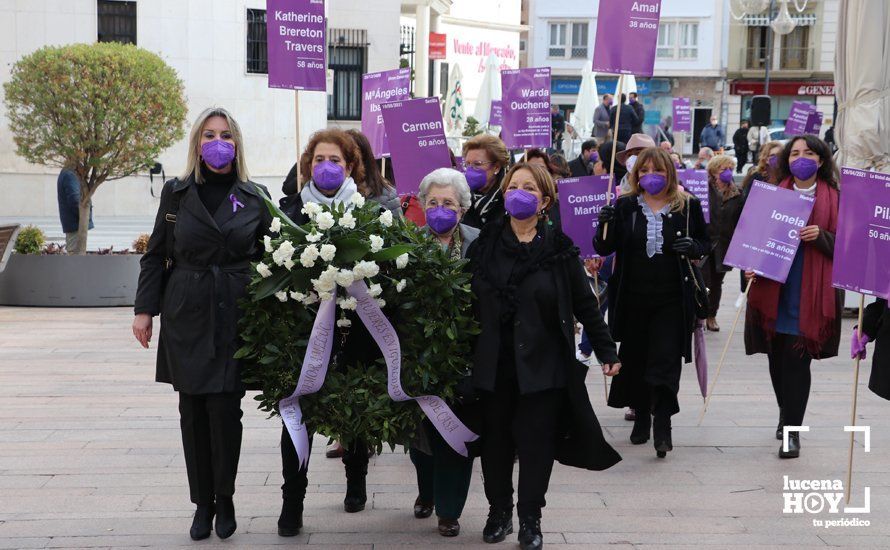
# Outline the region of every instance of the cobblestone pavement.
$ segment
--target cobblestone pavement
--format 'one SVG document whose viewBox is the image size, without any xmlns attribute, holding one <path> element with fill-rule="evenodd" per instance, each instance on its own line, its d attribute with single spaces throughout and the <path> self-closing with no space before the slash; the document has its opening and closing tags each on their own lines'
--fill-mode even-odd
<svg viewBox="0 0 890 550">
<path fill-rule="evenodd" d="M 131 309 L 54 309 L 0 308 L 0 548 L 152 547 L 157 548 L 255 548 L 302 545 L 349 549 L 427 548 L 442 545 L 488 549 L 480 535 L 487 509 L 478 461 L 460 537 L 445 540 L 436 533 L 435 519 L 414 520 L 411 510 L 416 493 L 413 467 L 401 449 L 371 459 L 368 510 L 351 516 L 341 511 L 345 483 L 341 463 L 323 458 L 324 439 L 315 438 L 303 535 L 283 540 L 275 534 L 280 501 L 279 423 L 255 409 L 250 395 L 245 399 L 244 442 L 235 500 L 240 527 L 232 540 L 192 543 L 187 534 L 192 513 L 181 450 L 175 393 L 168 386 L 153 383 L 155 349 L 143 351 L 131 337 Z M 627 440 L 631 428 L 621 411 L 604 407 L 602 376 L 594 372 L 588 378 L 589 393 L 610 440 L 625 459 L 609 471 L 597 473 L 556 466 L 543 519 L 546 544 L 569 548 L 796 547 L 890 547 L 890 432 L 887 421 L 890 404 L 867 391 L 868 363 L 864 363 L 860 380 L 858 424 L 871 426 L 871 452 L 864 453 L 864 437 L 856 437 L 853 505 L 862 506 L 864 486 L 870 487 L 871 513 L 783 514 L 783 475 L 806 480 L 845 479 L 848 436 L 841 427 L 849 422 L 852 378 L 851 362 L 842 358 L 814 363 L 812 392 L 806 418 L 812 430 L 802 436 L 802 458 L 780 461 L 773 433 L 778 418 L 764 357 L 744 357 L 740 335 L 735 336 L 709 411 L 701 427 L 696 426 L 702 401 L 691 365 L 684 369 L 681 391 L 681 413 L 674 418 L 674 451 L 664 460 L 657 459 L 651 445 L 633 446 Z M 720 318 L 724 331 L 707 335 L 712 374 L 732 321 L 735 292 L 728 291 Z M 870 521 L 870 526 L 815 527 L 814 520 L 857 520 Z M 842 349 L 849 346 L 850 321 L 846 321 Z M 499 546 L 515 548 L 515 537 Z"/>
</svg>

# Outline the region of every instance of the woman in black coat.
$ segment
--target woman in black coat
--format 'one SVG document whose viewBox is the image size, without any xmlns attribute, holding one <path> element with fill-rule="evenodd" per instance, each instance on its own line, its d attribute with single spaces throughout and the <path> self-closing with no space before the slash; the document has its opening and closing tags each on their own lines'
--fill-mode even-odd
<svg viewBox="0 0 890 550">
<path fill-rule="evenodd" d="M 216 108 L 202 112 L 190 133 L 188 166 L 183 176 L 166 182 L 148 248 L 141 261 L 132 332 L 146 349 L 152 337 L 152 317 L 161 314 L 162 320 L 157 357 L 156 381 L 172 384 L 178 393 L 182 435 L 191 499 L 197 506 L 190 534 L 195 541 L 209 537 L 214 514 L 217 536 L 227 539 L 236 529 L 233 500 L 242 433 L 240 403 L 244 393 L 238 360 L 232 358 L 239 345 L 237 324 L 241 314 L 236 304 L 246 293 L 251 261 L 261 258 L 260 238 L 267 233 L 271 219 L 258 186 L 249 181 L 240 129 L 227 110 Z"/>
<path fill-rule="evenodd" d="M 707 331 L 720 331 L 716 318 L 722 296 L 722 288 L 725 275 L 732 269 L 723 265 L 723 261 L 742 211 L 744 200 L 740 190 L 733 181 L 733 168 L 736 162 L 727 155 L 716 155 L 708 164 L 709 221 L 707 225 L 707 232 L 711 242 L 711 247 L 701 267 L 704 281 L 710 292 L 706 324 Z"/>
<path fill-rule="evenodd" d="M 868 341 L 874 341 L 875 345 L 873 353 L 871 372 L 869 382 L 869 389 L 877 395 L 890 401 L 890 310 L 887 299 L 879 299 L 865 308 L 863 319 L 861 337 L 854 329 L 852 354 L 853 359 L 860 351 L 865 359 L 865 347 Z M 855 346 L 858 338 L 859 347 Z"/>
<path fill-rule="evenodd" d="M 609 286 L 609 323 L 613 338 L 621 343 L 619 355 L 623 368 L 611 385 L 608 404 L 615 408 L 632 407 L 637 411 L 630 442 L 641 445 L 649 440 L 651 427 L 657 455 L 662 458 L 672 449 L 671 416 L 679 411 L 678 394 L 682 363 L 691 361 L 691 337 L 696 320 L 696 280 L 691 261 L 702 257 L 710 248 L 700 202 L 679 189 L 676 170 L 667 152 L 652 146 L 640 152 L 628 179 L 632 192 L 619 198 L 615 205 L 602 207 L 594 247 L 601 257 L 616 253 L 613 273 Z"/>
<path fill-rule="evenodd" d="M 509 216 L 488 223 L 468 252 L 473 273 L 474 310 L 482 328 L 474 352 L 473 386 L 482 393 L 483 439 L 481 456 L 485 491 L 491 509 L 482 535 L 486 543 L 501 542 L 512 530 L 513 487 L 512 478 L 514 455 L 519 457 L 518 515 L 520 520 L 519 542 L 523 549 L 542 547 L 540 519 L 554 458 L 566 464 L 602 471 L 621 459 L 605 441 L 589 402 L 584 383 L 585 368 L 574 358 L 574 318 L 583 324 L 606 375 L 614 375 L 620 368 L 616 351 L 589 285 L 576 248 L 568 237 L 547 223 L 546 211 L 555 203 L 556 187 L 546 170 L 520 162 L 508 172 L 501 186 Z M 577 443 L 574 452 L 563 444 L 571 439 Z"/>
</svg>

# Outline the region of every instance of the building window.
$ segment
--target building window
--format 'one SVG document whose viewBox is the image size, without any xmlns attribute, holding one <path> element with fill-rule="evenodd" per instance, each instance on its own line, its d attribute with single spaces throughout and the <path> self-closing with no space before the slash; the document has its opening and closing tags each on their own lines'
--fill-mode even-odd
<svg viewBox="0 0 890 550">
<path fill-rule="evenodd" d="M 97 42 L 116 42 L 126 44 L 137 44 L 137 9 L 135 1 L 97 0 Z"/>
<path fill-rule="evenodd" d="M 767 56 L 767 40 L 769 29 L 767 26 L 749 26 L 747 32 L 748 36 L 747 47 L 744 51 L 745 59 L 744 65 L 745 69 L 760 70 L 764 69 Z"/>
<path fill-rule="evenodd" d="M 781 69 L 790 70 L 808 70 L 811 56 L 809 45 L 809 26 L 801 26 L 799 25 L 789 34 L 782 36 Z"/>
<path fill-rule="evenodd" d="M 583 59 L 588 57 L 588 35 L 589 23 L 585 22 L 553 22 L 549 24 L 549 40 L 548 57 L 553 58 L 562 58 Z"/>
<path fill-rule="evenodd" d="M 368 46 L 366 30 L 356 29 L 329 29 L 328 68 L 334 70 L 334 82 L 333 93 L 328 96 L 328 118 L 334 120 L 361 120 L 361 92 L 362 76 L 366 71 Z"/>
<path fill-rule="evenodd" d="M 656 56 L 660 59 L 683 60 L 693 60 L 698 58 L 698 22 L 662 21 L 659 25 L 657 43 Z"/>
<path fill-rule="evenodd" d="M 247 9 L 247 73 L 268 74 L 267 42 L 266 11 L 259 9 Z"/>
</svg>

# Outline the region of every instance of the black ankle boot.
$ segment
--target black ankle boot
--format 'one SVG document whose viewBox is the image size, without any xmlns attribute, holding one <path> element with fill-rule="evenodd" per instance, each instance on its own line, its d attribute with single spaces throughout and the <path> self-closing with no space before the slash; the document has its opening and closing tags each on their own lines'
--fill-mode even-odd
<svg viewBox="0 0 890 550">
<path fill-rule="evenodd" d="M 366 476 L 354 476 L 347 479 L 347 488 L 346 495 L 344 499 L 344 510 L 348 513 L 356 513 L 364 510 L 367 498 L 366 491 Z"/>
<path fill-rule="evenodd" d="M 278 535 L 282 537 L 292 537 L 300 534 L 303 524 L 303 520 L 302 516 L 303 510 L 303 502 L 296 499 L 290 499 L 284 498 L 281 511 L 277 526 L 278 530 Z"/>
<path fill-rule="evenodd" d="M 543 548 L 543 539 L 540 524 L 540 518 L 530 517 L 525 518 L 520 518 L 520 524 L 518 536 L 519 545 L 522 550 L 537 550 Z"/>
<path fill-rule="evenodd" d="M 788 451 L 784 451 L 784 446 L 780 446 L 778 456 L 781 458 L 798 458 L 800 454 L 800 447 L 799 432 L 790 432 L 788 439 Z"/>
<path fill-rule="evenodd" d="M 778 424 L 775 435 L 777 440 L 783 440 L 784 416 L 782 411 L 780 408 L 780 412 Z"/>
<path fill-rule="evenodd" d="M 497 508 L 492 506 L 490 508 L 487 520 L 483 530 L 483 540 L 487 543 L 498 543 L 504 541 L 507 535 L 513 533 L 512 514 L 512 510 L 506 510 Z"/>
<path fill-rule="evenodd" d="M 232 497 L 226 497 L 216 496 L 216 516 L 215 529 L 217 536 L 221 539 L 227 539 L 234 533 L 237 527 L 235 516 L 235 512 Z"/>
<path fill-rule="evenodd" d="M 664 458 L 668 452 L 672 450 L 671 423 L 671 418 L 667 415 L 659 415 L 654 418 L 653 431 L 654 444 L 658 458 Z"/>
<path fill-rule="evenodd" d="M 649 440 L 651 427 L 651 416 L 647 411 L 641 410 L 637 410 L 632 431 L 630 438 L 631 443 L 637 445 L 644 444 Z"/>
<path fill-rule="evenodd" d="M 215 514 L 215 508 L 212 503 L 207 505 L 197 505 L 190 531 L 190 535 L 191 539 L 196 541 L 205 539 L 209 537 L 211 533 L 213 522 L 213 518 Z"/>
</svg>

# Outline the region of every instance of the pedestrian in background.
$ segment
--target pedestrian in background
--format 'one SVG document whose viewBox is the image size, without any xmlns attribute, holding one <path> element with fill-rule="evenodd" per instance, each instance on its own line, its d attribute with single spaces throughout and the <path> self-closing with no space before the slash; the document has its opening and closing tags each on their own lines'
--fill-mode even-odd
<svg viewBox="0 0 890 550">
<path fill-rule="evenodd" d="M 755 278 L 754 272 L 746 272 L 746 278 L 755 280 L 749 291 L 745 330 L 746 354 L 767 353 L 770 375 L 780 414 L 775 438 L 782 439 L 783 425 L 798 426 L 803 424 L 811 383 L 811 360 L 837 356 L 840 335 L 841 311 L 844 302 L 843 291 L 832 287 L 832 268 L 838 212 L 839 194 L 834 163 L 828 146 L 815 135 L 793 137 L 784 147 L 778 165 L 780 187 L 815 197 L 815 205 L 806 226 L 799 231 L 800 244 L 784 284 L 765 278 Z M 800 453 L 799 432 L 790 432 L 787 449 L 779 448 L 779 458 L 797 458 Z"/>
<path fill-rule="evenodd" d="M 627 143 L 637 127 L 641 124 L 635 110 L 631 106 L 627 105 L 627 98 L 625 94 L 621 94 L 620 99 L 620 104 L 611 107 L 609 114 L 610 123 L 613 139 L 617 136 L 618 141 Z M 615 128 L 615 119 L 617 110 L 620 106 L 621 111 L 618 129 Z"/>
<path fill-rule="evenodd" d="M 657 456 L 663 459 L 672 448 L 671 416 L 679 412 L 678 394 L 682 363 L 692 361 L 692 335 L 696 321 L 695 278 L 691 261 L 701 258 L 710 248 L 700 200 L 680 190 L 676 170 L 667 153 L 658 148 L 650 147 L 640 152 L 628 178 L 631 190 L 612 205 L 603 206 L 598 217 L 599 224 L 593 245 L 600 256 L 616 255 L 608 290 L 610 331 L 614 339 L 621 343 L 619 354 L 623 367 L 611 384 L 608 405 L 615 408 L 632 407 L 636 414 L 630 439 L 633 444 L 643 444 L 649 440 L 651 431 Z"/>
<path fill-rule="evenodd" d="M 553 149 L 560 151 L 562 150 L 562 143 L 566 128 L 566 121 L 557 104 L 551 104 L 551 118 L 552 132 L 551 141 Z"/>
<path fill-rule="evenodd" d="M 80 213 L 81 185 L 78 177 L 71 167 L 66 166 L 60 173 L 57 179 L 57 194 L 60 222 L 66 237 L 66 253 L 80 250 L 78 236 Z M 92 215 L 92 204 L 90 204 L 90 217 L 88 229 L 94 229 Z"/>
<path fill-rule="evenodd" d="M 745 119 L 741 121 L 740 127 L 735 132 L 733 136 L 733 143 L 735 154 L 737 160 L 735 164 L 737 173 L 743 173 L 743 168 L 748 162 L 749 147 L 748 146 L 748 131 L 749 121 Z"/>
<path fill-rule="evenodd" d="M 593 138 L 582 143 L 581 152 L 577 158 L 571 161 L 568 165 L 571 177 L 581 177 L 593 174 L 593 166 L 599 159 L 599 155 L 597 150 L 598 142 Z"/>
<path fill-rule="evenodd" d="M 630 107 L 633 109 L 638 121 L 632 128 L 632 133 L 643 133 L 643 126 L 645 119 L 645 109 L 636 92 L 632 92 L 628 94 L 629 99 L 628 99 Z"/>
<path fill-rule="evenodd" d="M 715 151 L 723 150 L 725 143 L 725 135 L 723 129 L 718 123 L 718 118 L 715 114 L 710 117 L 710 123 L 703 128 L 700 135 L 700 147 L 707 147 Z"/>
<path fill-rule="evenodd" d="M 611 124 L 610 119 L 610 109 L 613 102 L 613 98 L 612 94 L 604 94 L 601 104 L 597 106 L 594 112 L 594 124 L 593 137 L 602 142 L 607 140 Z"/>
<path fill-rule="evenodd" d="M 707 169 L 709 189 L 709 220 L 707 230 L 711 243 L 711 247 L 701 266 L 705 284 L 709 290 L 707 319 L 705 325 L 707 330 L 715 332 L 721 330 L 716 319 L 722 295 L 723 277 L 732 269 L 724 266 L 723 261 L 742 211 L 743 198 L 739 189 L 733 181 L 733 159 L 727 155 L 716 155 L 710 162 Z"/>
<path fill-rule="evenodd" d="M 699 150 L 696 163 L 695 163 L 693 168 L 699 170 L 707 169 L 708 164 L 715 154 L 713 150 L 709 147 L 701 147 Z"/>
<path fill-rule="evenodd" d="M 752 126 L 748 129 L 747 136 L 748 148 L 751 155 L 751 162 L 756 164 L 758 162 L 760 147 L 761 146 L 759 137 L 760 131 L 760 127 L 756 126 Z"/>
<path fill-rule="evenodd" d="M 268 196 L 268 190 L 250 181 L 240 126 L 225 109 L 211 107 L 200 114 L 190 133 L 186 170 L 181 177 L 166 182 L 147 250 L 142 259 L 134 311 L 133 334 L 145 349 L 152 338 L 152 317 L 162 314 L 155 381 L 172 384 L 179 395 L 180 424 L 191 499 L 196 508 L 189 536 L 194 540 L 209 538 L 215 515 L 215 532 L 225 540 L 237 529 L 233 499 L 242 438 L 241 401 L 245 393 L 238 360 L 233 357 L 240 346 L 238 324 L 241 314 L 237 302 L 246 297 L 251 275 L 251 262 L 262 258 L 261 238 L 269 232 L 271 216 L 262 196 Z"/>
</svg>

